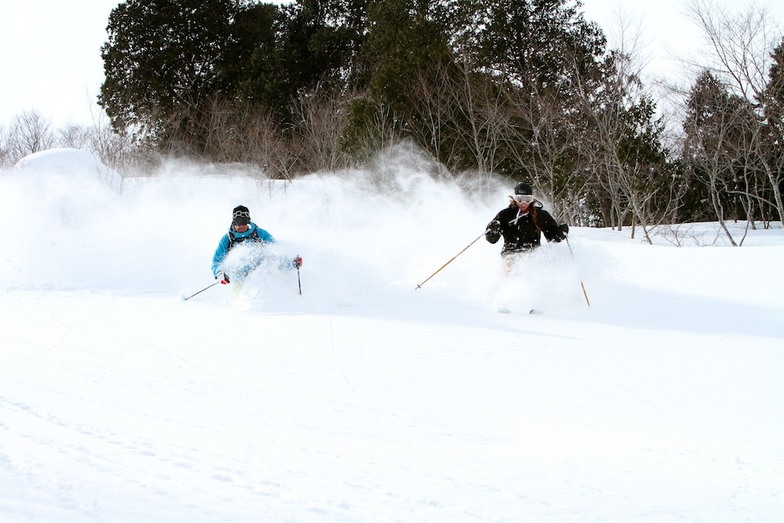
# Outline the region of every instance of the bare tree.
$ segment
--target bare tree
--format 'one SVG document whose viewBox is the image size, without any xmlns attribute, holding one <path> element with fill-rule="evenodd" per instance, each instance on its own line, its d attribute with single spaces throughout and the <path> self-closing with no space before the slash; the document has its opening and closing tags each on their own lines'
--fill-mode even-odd
<svg viewBox="0 0 784 523">
<path fill-rule="evenodd" d="M 63 128 L 58 130 L 57 133 L 59 135 L 57 142 L 60 146 L 77 149 L 82 149 L 89 145 L 92 132 L 92 129 L 81 125 L 70 124 Z"/>
<path fill-rule="evenodd" d="M 115 131 L 107 120 L 100 120 L 96 124 L 90 131 L 87 143 L 87 147 L 106 165 L 118 171 L 122 172 L 133 165 L 139 152 L 133 142 L 131 135 L 127 133 L 119 133 Z"/>
<path fill-rule="evenodd" d="M 737 218 L 739 213 L 732 208 L 742 201 L 739 197 L 750 168 L 753 168 L 752 149 L 756 134 L 757 125 L 753 107 L 739 95 L 731 94 L 726 86 L 706 70 L 697 81 L 689 97 L 684 128 L 685 134 L 683 162 L 708 191 L 715 216 L 733 247 L 738 245 L 725 223 L 727 219 Z"/>
<path fill-rule="evenodd" d="M 394 117 L 392 110 L 389 106 L 371 100 L 366 91 L 347 98 L 346 109 L 349 115 L 349 122 L 343 132 L 342 141 L 342 146 L 355 162 L 361 163 L 369 161 L 380 151 L 386 150 L 403 140 L 402 122 Z M 428 144 L 428 140 L 423 140 L 418 143 Z M 414 135 L 422 139 L 422 134 Z"/>
<path fill-rule="evenodd" d="M 572 108 L 562 99 L 551 92 L 509 90 L 507 105 L 509 130 L 502 135 L 505 141 L 504 153 L 516 164 L 520 166 L 520 173 L 532 181 L 541 195 L 560 211 L 561 216 L 574 224 L 587 225 L 589 212 L 585 209 L 585 196 L 587 189 L 587 167 L 578 153 L 582 141 L 586 138 L 583 123 Z"/>
<path fill-rule="evenodd" d="M 10 152 L 6 144 L 8 139 L 4 128 L 0 126 L 0 167 L 4 167 L 10 164 Z"/>
<path fill-rule="evenodd" d="M 779 220 L 784 219 L 784 203 L 782 199 L 781 186 L 784 178 L 781 154 L 769 154 L 770 148 L 762 145 L 768 126 L 764 114 L 764 106 L 771 103 L 767 88 L 769 73 L 773 64 L 773 51 L 782 43 L 782 33 L 764 8 L 752 6 L 743 12 L 735 13 L 728 12 L 709 0 L 691 0 L 689 7 L 689 16 L 701 28 L 711 51 L 708 55 L 707 69 L 717 78 L 729 87 L 731 91 L 757 109 L 756 128 L 748 130 L 758 139 L 748 142 L 749 165 L 754 165 L 767 182 L 767 187 L 760 187 L 755 184 L 748 185 L 744 190 L 751 191 L 761 189 L 770 191 L 773 200 L 772 204 L 778 212 Z M 760 192 L 749 192 L 747 196 L 755 201 L 765 201 L 765 196 Z M 781 148 L 783 136 L 775 137 L 773 148 Z M 753 216 L 749 214 L 748 219 L 752 220 Z M 775 132 L 775 126 L 769 127 Z"/>
<path fill-rule="evenodd" d="M 460 131 L 456 128 L 455 111 L 455 99 L 452 76 L 448 67 L 441 64 L 436 69 L 428 74 L 419 75 L 415 88 L 415 98 L 418 102 L 415 107 L 415 115 L 420 125 L 411 130 L 414 139 L 428 149 L 439 162 L 451 169 L 457 170 L 461 164 L 459 143 L 456 138 Z"/>
<path fill-rule="evenodd" d="M 504 106 L 505 96 L 502 88 L 486 76 L 471 74 L 468 62 L 464 60 L 461 72 L 460 83 L 452 83 L 450 93 L 454 101 L 453 107 L 457 112 L 457 120 L 466 124 L 457 128 L 461 131 L 460 142 L 464 144 L 473 157 L 475 167 L 480 175 L 496 171 L 502 159 L 500 154 L 505 134 L 510 128 L 508 116 Z"/>
<path fill-rule="evenodd" d="M 771 54 L 773 50 L 781 41 L 781 31 L 776 26 L 765 8 L 752 5 L 746 11 L 734 13 L 727 10 L 721 5 L 712 0 L 690 0 L 687 9 L 687 15 L 701 30 L 709 48 L 709 53 L 700 55 L 699 69 L 707 69 L 728 85 L 734 87 L 735 92 L 748 101 L 761 100 L 764 94 L 769 70 L 772 63 Z"/>
<path fill-rule="evenodd" d="M 407 129 L 419 143 L 427 147 L 436 158 L 453 171 L 472 171 L 482 176 L 498 171 L 504 162 L 505 134 L 511 131 L 510 115 L 507 107 L 508 97 L 498 82 L 485 74 L 475 72 L 466 55 L 456 66 L 442 64 L 419 75 L 416 90 L 414 113 L 416 121 Z"/>
<path fill-rule="evenodd" d="M 23 112 L 15 117 L 9 131 L 6 146 L 10 160 L 12 164 L 30 154 L 51 148 L 57 142 L 51 127 L 51 122 L 45 119 L 35 110 Z"/>
<path fill-rule="evenodd" d="M 59 137 L 57 141 L 58 146 L 87 150 L 97 157 L 102 163 L 116 170 L 123 170 L 132 163 L 134 144 L 129 134 L 121 134 L 112 129 L 106 117 L 97 119 L 92 127 L 77 125 L 68 125 L 62 129 L 58 130 Z"/>
<path fill-rule="evenodd" d="M 656 114 L 656 105 L 646 91 L 640 79 L 639 73 L 630 57 L 614 51 L 605 63 L 607 68 L 599 86 L 581 86 L 581 116 L 586 119 L 585 139 L 578 142 L 581 147 L 580 154 L 587 159 L 586 164 L 594 168 L 593 177 L 598 192 L 609 199 L 608 211 L 611 226 L 621 228 L 630 217 L 633 238 L 637 224 L 641 227 L 646 241 L 652 244 L 651 229 L 673 214 L 673 207 L 679 204 L 680 198 L 670 176 L 666 150 L 662 142 L 665 127 Z"/>
<path fill-rule="evenodd" d="M 299 98 L 293 108 L 294 112 L 296 138 L 299 142 L 301 167 L 307 172 L 322 170 L 334 170 L 347 167 L 350 161 L 342 148 L 341 139 L 343 132 L 347 125 L 346 99 L 342 96 L 331 95 L 317 89 Z"/>
</svg>

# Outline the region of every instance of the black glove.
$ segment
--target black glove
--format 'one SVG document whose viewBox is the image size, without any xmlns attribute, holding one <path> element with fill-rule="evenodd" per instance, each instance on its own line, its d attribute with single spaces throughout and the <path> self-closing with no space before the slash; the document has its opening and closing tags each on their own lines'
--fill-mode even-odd
<svg viewBox="0 0 784 523">
<path fill-rule="evenodd" d="M 500 236 L 501 234 L 500 222 L 496 221 L 498 220 L 493 220 L 493 221 L 489 223 L 487 227 L 486 232 L 487 235 Z"/>
<path fill-rule="evenodd" d="M 493 244 L 497 242 L 501 235 L 501 230 L 500 223 L 496 220 L 492 220 L 488 225 L 485 232 L 485 236 L 487 241 Z"/>
<path fill-rule="evenodd" d="M 561 232 L 564 238 L 568 235 L 569 231 L 569 227 L 568 224 L 564 223 L 560 225 L 559 224 L 559 229 Z"/>
<path fill-rule="evenodd" d="M 218 281 L 219 279 L 221 284 L 226 284 L 230 283 L 229 276 L 222 271 L 218 271 L 218 272 L 215 277 Z"/>
</svg>

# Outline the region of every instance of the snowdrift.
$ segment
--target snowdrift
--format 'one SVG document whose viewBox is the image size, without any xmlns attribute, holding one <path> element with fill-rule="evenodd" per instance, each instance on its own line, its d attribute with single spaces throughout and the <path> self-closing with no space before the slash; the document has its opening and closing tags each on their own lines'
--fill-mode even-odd
<svg viewBox="0 0 784 523">
<path fill-rule="evenodd" d="M 93 180 L 97 180 L 115 191 L 120 191 L 122 186 L 122 178 L 117 172 L 103 164 L 94 156 L 85 150 L 69 148 L 55 148 L 31 154 L 18 161 L 13 168 L 26 176 L 43 177 L 51 175 L 65 177 L 70 181 L 76 183 Z"/>
</svg>

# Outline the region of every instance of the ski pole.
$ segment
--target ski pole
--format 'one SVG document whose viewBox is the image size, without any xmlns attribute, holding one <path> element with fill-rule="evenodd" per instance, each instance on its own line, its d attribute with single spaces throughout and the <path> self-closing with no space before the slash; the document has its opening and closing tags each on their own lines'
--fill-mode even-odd
<svg viewBox="0 0 784 523">
<path fill-rule="evenodd" d="M 300 275 L 300 270 L 298 266 L 297 271 L 297 277 L 298 281 L 299 295 L 302 295 L 302 291 Z"/>
<path fill-rule="evenodd" d="M 486 234 L 486 231 L 479 235 L 479 236 L 463 249 L 443 265 L 426 279 L 422 282 L 416 286 L 415 290 L 418 289 L 437 274 L 448 265 Z"/>
<path fill-rule="evenodd" d="M 195 296 L 201 293 L 218 284 L 222 282 L 218 281 L 217 281 L 216 282 L 202 289 L 187 297 L 183 298 L 184 301 L 194 297 Z"/>
<path fill-rule="evenodd" d="M 578 277 L 579 279 L 583 294 L 587 304 L 590 309 L 591 305 L 582 279 Z M 572 249 L 568 239 L 568 236 L 566 236 L 565 239 L 571 255 L 572 259 L 576 262 L 576 260 Z"/>
</svg>

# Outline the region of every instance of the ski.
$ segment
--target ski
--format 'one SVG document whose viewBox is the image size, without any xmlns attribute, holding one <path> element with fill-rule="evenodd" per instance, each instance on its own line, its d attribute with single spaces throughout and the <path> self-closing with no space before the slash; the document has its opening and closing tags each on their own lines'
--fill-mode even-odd
<svg viewBox="0 0 784 523">
<path fill-rule="evenodd" d="M 511 308 L 505 307 L 501 307 L 497 309 L 498 314 L 499 313 L 506 314 L 510 314 L 513 312 Z M 528 314 L 532 315 L 537 314 L 542 314 L 543 312 L 538 309 L 533 308 L 529 309 Z"/>
</svg>

